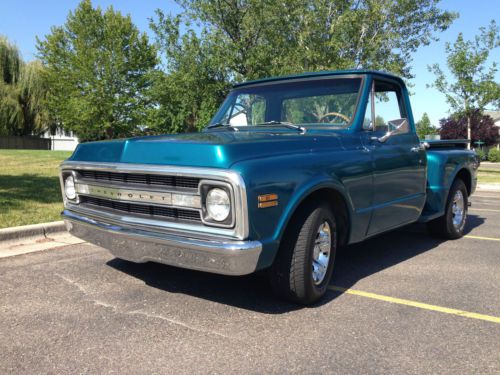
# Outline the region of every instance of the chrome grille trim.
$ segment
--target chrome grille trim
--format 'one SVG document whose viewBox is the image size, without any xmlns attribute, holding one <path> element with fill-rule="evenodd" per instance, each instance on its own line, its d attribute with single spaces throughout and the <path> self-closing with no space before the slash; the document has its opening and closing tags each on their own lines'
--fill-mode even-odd
<svg viewBox="0 0 500 375">
<path fill-rule="evenodd" d="M 159 175 L 143 173 L 133 173 L 115 172 L 95 170 L 78 169 L 74 170 L 85 180 L 100 182 L 113 182 L 128 185 L 134 185 L 136 184 L 149 186 L 151 185 L 169 188 L 192 189 L 197 189 L 200 181 L 200 178 L 170 175 Z"/>
<path fill-rule="evenodd" d="M 199 210 L 193 210 L 170 207 L 139 204 L 130 202 L 116 201 L 106 199 L 87 196 L 82 196 L 80 204 L 93 206 L 114 211 L 118 211 L 134 215 L 141 215 L 159 219 L 166 218 L 181 221 L 185 220 L 190 221 L 201 222 L 201 215 Z"/>
<path fill-rule="evenodd" d="M 219 236 L 243 240 L 247 238 L 249 233 L 247 194 L 245 184 L 240 174 L 236 171 L 224 169 L 189 167 L 162 165 L 114 163 L 77 162 L 71 161 L 65 161 L 60 165 L 61 173 L 76 170 L 91 170 L 120 173 L 141 174 L 148 174 L 165 176 L 188 177 L 226 182 L 232 186 L 234 214 L 234 226 L 229 228 L 210 226 L 195 222 L 185 223 L 162 220 L 155 220 L 145 217 L 135 217 L 121 213 L 112 214 L 101 209 L 92 209 L 88 207 L 82 207 L 67 200 L 63 194 L 65 207 L 70 210 L 111 222 L 146 228 L 154 228 L 161 231 L 180 231 L 195 236 Z M 60 180 L 63 191 L 62 173 Z"/>
</svg>

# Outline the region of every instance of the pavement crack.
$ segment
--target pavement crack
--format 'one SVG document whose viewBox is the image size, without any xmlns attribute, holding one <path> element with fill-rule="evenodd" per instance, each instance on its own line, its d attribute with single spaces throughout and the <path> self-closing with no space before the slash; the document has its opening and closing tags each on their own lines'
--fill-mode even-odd
<svg viewBox="0 0 500 375">
<path fill-rule="evenodd" d="M 90 294 L 83 285 L 74 280 L 62 275 L 56 273 L 55 275 L 71 285 L 75 287 L 91 302 L 95 305 L 100 306 L 111 309 L 115 312 L 119 312 L 117 306 L 107 303 L 97 299 L 91 297 Z"/>
<path fill-rule="evenodd" d="M 196 332 L 214 335 L 228 339 L 234 339 L 234 338 L 212 330 L 209 330 L 192 326 L 180 321 L 170 318 L 157 314 L 145 312 L 140 310 L 128 311 L 127 314 L 136 315 L 142 315 L 151 318 L 160 319 L 168 322 L 172 324 L 180 326 Z"/>
<path fill-rule="evenodd" d="M 223 334 L 219 332 L 190 325 L 181 321 L 158 314 L 145 312 L 141 310 L 121 311 L 118 306 L 104 302 L 100 300 L 91 297 L 89 292 L 83 285 L 72 279 L 66 276 L 56 273 L 55 275 L 69 284 L 75 287 L 91 302 L 95 305 L 104 307 L 110 309 L 115 313 L 130 315 L 138 315 L 153 319 L 159 319 L 195 332 L 213 335 L 227 339 L 233 339 L 235 338 Z"/>
<path fill-rule="evenodd" d="M 88 295 L 88 293 L 86 289 L 79 283 L 78 282 L 67 277 L 56 273 L 55 275 L 68 283 L 78 288 L 83 294 Z"/>
</svg>

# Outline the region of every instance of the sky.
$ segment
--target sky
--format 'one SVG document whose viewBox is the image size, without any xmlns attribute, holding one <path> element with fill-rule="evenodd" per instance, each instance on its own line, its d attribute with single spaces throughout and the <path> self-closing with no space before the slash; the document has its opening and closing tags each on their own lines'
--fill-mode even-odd
<svg viewBox="0 0 500 375">
<path fill-rule="evenodd" d="M 458 12 L 460 16 L 446 31 L 438 34 L 439 40 L 419 49 L 413 56 L 412 71 L 414 75 L 411 100 L 415 121 L 419 120 L 424 112 L 427 112 L 433 125 L 438 125 L 440 119 L 446 117 L 449 113 L 449 107 L 443 94 L 432 88 L 427 88 L 427 84 L 432 84 L 434 77 L 427 69 L 428 64 L 439 63 L 446 73 L 446 57 L 444 53 L 446 42 L 453 42 L 461 31 L 466 39 L 471 39 L 479 33 L 479 27 L 488 25 L 491 19 L 495 19 L 500 25 L 500 0 L 442 0 L 439 7 L 446 10 Z M 26 61 L 36 58 L 36 37 L 42 38 L 49 33 L 51 26 L 64 24 L 69 11 L 75 9 L 80 0 L 0 0 L 0 35 L 4 35 L 12 42 L 16 43 Z M 93 4 L 106 8 L 112 5 L 114 9 L 130 15 L 139 29 L 152 35 L 148 19 L 154 15 L 154 10 L 160 8 L 166 13 L 179 13 L 180 7 L 172 0 L 93 0 Z M 496 48 L 490 56 L 490 60 L 500 63 L 500 48 Z M 500 79 L 500 72 L 496 78 Z"/>
</svg>

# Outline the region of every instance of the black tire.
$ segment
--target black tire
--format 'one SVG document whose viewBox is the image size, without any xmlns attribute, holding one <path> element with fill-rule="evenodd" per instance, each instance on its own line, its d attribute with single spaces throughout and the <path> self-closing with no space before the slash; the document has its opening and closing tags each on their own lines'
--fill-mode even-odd
<svg viewBox="0 0 500 375">
<path fill-rule="evenodd" d="M 303 205 L 297 212 L 288 226 L 282 240 L 278 254 L 269 272 L 270 281 L 274 292 L 280 297 L 290 301 L 306 305 L 316 302 L 325 294 L 330 281 L 333 269 L 337 246 L 338 232 L 335 217 L 330 207 L 322 202 Z M 326 222 L 329 226 L 331 243 L 328 264 L 322 281 L 317 280 L 317 284 L 313 279 L 313 274 L 312 270 L 313 264 L 314 249 L 319 229 Z"/>
<path fill-rule="evenodd" d="M 431 221 L 427 225 L 431 234 L 437 237 L 447 239 L 456 239 L 461 238 L 464 234 L 464 230 L 467 218 L 468 200 L 468 196 L 467 189 L 464 183 L 460 178 L 454 181 L 449 192 L 444 215 Z M 453 203 L 457 192 L 460 192 L 463 198 L 463 212 L 462 219 L 459 223 L 455 225 L 454 222 L 455 215 L 453 211 Z"/>
</svg>

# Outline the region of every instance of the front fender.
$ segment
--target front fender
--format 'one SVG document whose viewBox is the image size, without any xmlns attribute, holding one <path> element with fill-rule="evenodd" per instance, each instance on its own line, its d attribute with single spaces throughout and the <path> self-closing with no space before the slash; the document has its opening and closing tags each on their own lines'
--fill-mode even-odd
<svg viewBox="0 0 500 375">
<path fill-rule="evenodd" d="M 259 260 L 259 268 L 264 268 L 271 265 L 278 250 L 280 241 L 291 218 L 302 202 L 314 192 L 325 188 L 335 190 L 344 198 L 350 217 L 352 212 L 352 205 L 345 187 L 341 180 L 333 171 L 331 167 L 325 167 L 324 162 L 315 163 L 310 161 L 306 162 L 301 154 L 292 158 L 286 158 L 286 163 L 283 158 L 279 161 L 267 159 L 264 165 L 262 160 L 252 160 L 232 167 L 239 171 L 246 183 L 248 208 L 249 228 L 249 239 L 258 241 L 263 244 L 263 251 Z M 265 194 L 278 194 L 278 206 L 266 208 L 258 208 L 258 197 Z"/>
<path fill-rule="evenodd" d="M 280 241 L 285 231 L 287 226 L 297 209 L 309 196 L 318 191 L 324 189 L 329 189 L 334 190 L 342 196 L 348 209 L 349 220 L 352 214 L 352 203 L 348 197 L 345 187 L 337 176 L 333 175 L 317 175 L 302 185 L 297 187 L 294 193 L 287 203 L 273 234 L 273 240 Z"/>
</svg>

